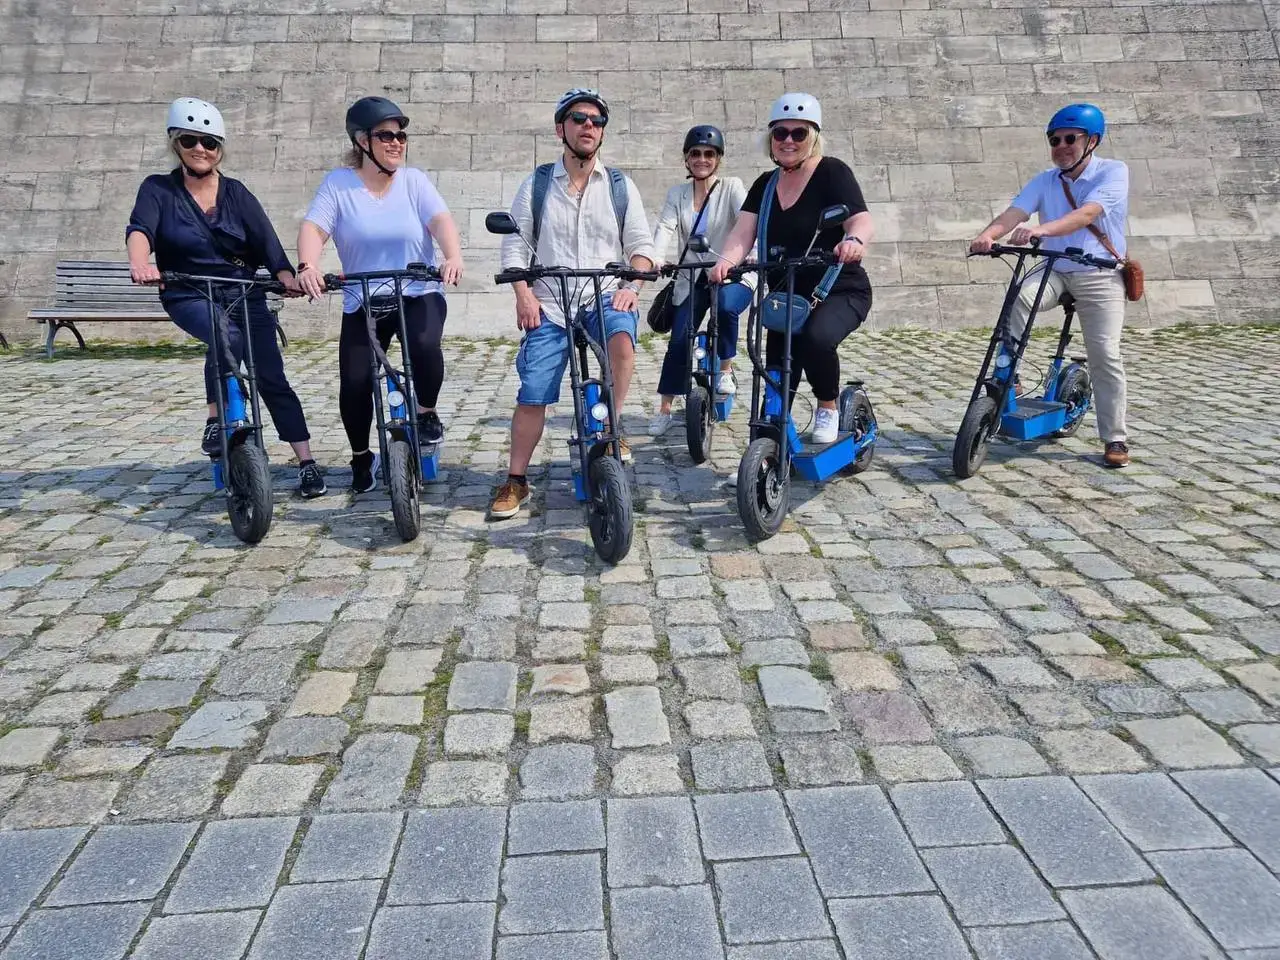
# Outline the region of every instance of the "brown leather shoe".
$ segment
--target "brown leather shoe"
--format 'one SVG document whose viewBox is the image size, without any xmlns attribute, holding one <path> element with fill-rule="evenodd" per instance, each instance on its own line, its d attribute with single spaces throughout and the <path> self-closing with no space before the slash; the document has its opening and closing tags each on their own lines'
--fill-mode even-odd
<svg viewBox="0 0 1280 960">
<path fill-rule="evenodd" d="M 508 478 L 499 488 L 490 506 L 489 515 L 492 520 L 505 519 L 515 516 L 523 505 L 531 498 L 531 486 L 526 482 L 522 483 Z"/>
<path fill-rule="evenodd" d="M 1104 456 L 1104 464 L 1110 468 L 1119 468 L 1127 466 L 1130 462 L 1129 450 L 1126 443 L 1122 441 L 1113 441 L 1106 444 Z"/>
</svg>

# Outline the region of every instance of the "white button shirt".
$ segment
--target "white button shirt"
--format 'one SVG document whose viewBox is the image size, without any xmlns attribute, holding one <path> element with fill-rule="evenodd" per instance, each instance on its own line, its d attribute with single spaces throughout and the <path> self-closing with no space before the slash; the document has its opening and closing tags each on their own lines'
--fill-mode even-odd
<svg viewBox="0 0 1280 960">
<path fill-rule="evenodd" d="M 1094 222 L 1122 257 L 1126 251 L 1125 229 L 1127 220 L 1129 176 L 1127 165 L 1123 161 L 1094 157 L 1090 159 L 1077 179 L 1066 181 L 1078 208 L 1091 201 L 1103 207 L 1103 214 Z M 1038 214 L 1040 224 L 1066 216 L 1073 210 L 1062 188 L 1063 179 L 1057 167 L 1039 173 L 1030 181 L 1013 201 L 1011 206 L 1028 214 Z M 1081 248 L 1085 253 L 1108 258 L 1112 256 L 1087 227 L 1061 237 L 1045 237 L 1040 241 L 1043 249 L 1061 251 L 1071 247 Z M 1056 260 L 1053 269 L 1059 272 L 1079 272 L 1097 269 L 1065 260 Z"/>
<path fill-rule="evenodd" d="M 556 162 L 543 207 L 537 255 L 539 265 L 589 269 L 603 268 L 612 261 L 630 264 L 631 257 L 642 256 L 654 261 L 655 252 L 641 197 L 633 181 L 627 176 L 628 205 L 622 238 L 618 237 L 618 226 L 606 168 L 596 162 L 581 196 L 570 195 L 568 174 L 561 159 Z M 560 327 L 566 325 L 558 281 L 541 281 L 531 286 L 546 319 Z M 525 238 L 533 238 L 532 206 L 533 174 L 520 185 L 510 211 Z M 504 236 L 500 252 L 502 269 L 528 267 L 531 252 L 519 235 Z M 572 304 L 586 305 L 591 297 L 590 280 L 571 280 L 568 285 Z M 604 292 L 616 288 L 618 282 L 611 278 L 601 280 Z"/>
</svg>

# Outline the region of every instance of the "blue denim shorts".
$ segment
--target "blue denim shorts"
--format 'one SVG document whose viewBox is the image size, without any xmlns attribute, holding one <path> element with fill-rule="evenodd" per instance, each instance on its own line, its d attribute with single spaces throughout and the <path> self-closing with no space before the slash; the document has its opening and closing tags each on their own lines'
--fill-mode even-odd
<svg viewBox="0 0 1280 960">
<path fill-rule="evenodd" d="M 543 313 L 541 326 L 524 334 L 517 356 L 516 367 L 521 383 L 516 402 L 521 405 L 544 406 L 559 402 L 560 385 L 567 367 L 571 342 L 567 329 L 551 323 Z M 610 295 L 606 294 L 602 297 L 605 329 L 605 343 L 618 333 L 626 333 L 635 345 L 639 311 L 625 312 L 612 309 Z M 593 338 L 600 339 L 600 323 L 599 310 L 586 313 L 586 329 Z"/>
</svg>

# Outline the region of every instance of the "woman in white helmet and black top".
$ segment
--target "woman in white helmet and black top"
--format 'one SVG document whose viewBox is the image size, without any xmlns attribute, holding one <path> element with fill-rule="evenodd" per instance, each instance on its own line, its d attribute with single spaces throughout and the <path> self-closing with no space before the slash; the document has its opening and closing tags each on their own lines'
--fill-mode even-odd
<svg viewBox="0 0 1280 960">
<path fill-rule="evenodd" d="M 358 100 L 346 112 L 346 130 L 352 144 L 345 166 L 331 171 L 319 187 L 298 233 L 298 279 L 303 291 L 315 298 L 323 293 L 323 276 L 318 264 L 325 242 L 332 236 L 344 273 L 404 269 L 409 263 L 435 264 L 434 239 L 446 258 L 438 265 L 445 283 L 457 284 L 463 272 L 459 232 L 443 199 L 424 171 L 406 165 L 408 117 L 387 98 L 370 96 Z M 372 352 L 368 337 L 361 286 L 354 283 L 346 286 L 339 342 L 339 410 L 352 450 L 353 491 L 365 492 L 374 488 L 378 457 L 368 447 L 374 414 Z M 447 305 L 440 284 L 416 282 L 405 285 L 405 311 L 418 405 L 418 424 L 423 442 L 438 442 L 445 432 L 435 409 L 444 376 L 444 359 L 441 345 Z M 378 337 L 384 349 L 398 330 L 398 312 L 389 309 L 376 319 Z M 372 297 L 394 296 L 393 285 L 371 286 Z"/>
<path fill-rule="evenodd" d="M 292 291 L 298 290 L 291 264 L 261 204 L 242 183 L 220 173 L 226 135 L 223 118 L 214 105 L 194 98 L 180 98 L 170 105 L 166 125 L 170 146 L 180 165 L 170 173 L 150 175 L 141 183 L 125 235 L 132 279 L 136 283 L 159 283 L 161 270 L 250 280 L 263 265 Z M 310 452 L 308 428 L 299 399 L 287 381 L 276 335 L 276 319 L 267 306 L 265 295 L 259 288 L 247 297 L 258 388 L 282 441 L 290 443 L 299 461 L 300 493 L 309 499 L 326 493 L 325 481 Z M 178 327 L 212 347 L 212 330 L 208 303 L 202 291 L 171 284 L 160 291 L 161 304 Z M 220 450 L 216 414 L 216 398 L 212 359 L 207 357 L 205 367 L 206 393 L 209 414 L 202 441 L 202 451 L 211 456 Z M 239 322 L 228 323 L 229 349 L 238 363 L 244 359 L 244 344 Z M 214 289 L 215 296 L 240 297 L 240 289 Z"/>
<path fill-rule="evenodd" d="M 822 156 L 822 116 L 819 101 L 808 94 L 788 93 L 771 106 L 765 150 L 777 168 L 776 192 L 768 217 L 767 247 L 782 246 L 788 257 L 804 255 L 824 207 L 845 203 L 852 213 L 841 225 L 821 232 L 813 249 L 832 251 L 843 266 L 826 299 L 812 313 L 802 330 L 792 338 L 792 393 L 798 388 L 802 374 L 808 379 L 817 401 L 812 439 L 815 444 L 834 442 L 839 428 L 836 403 L 840 388 L 839 344 L 865 320 L 872 303 L 871 283 L 861 262 L 875 231 L 859 185 L 851 169 L 837 158 Z M 740 262 L 752 248 L 766 185 L 775 172 L 763 173 L 752 185 L 735 227 L 710 278 L 714 282 L 722 282 L 730 268 Z M 826 272 L 822 266 L 796 271 L 795 294 L 810 298 Z M 766 345 L 767 365 L 780 365 L 784 339 L 783 333 L 768 332 Z M 776 271 L 767 278 L 771 290 L 785 289 L 785 271 Z"/>
<path fill-rule="evenodd" d="M 654 245 L 659 256 L 669 253 L 673 246 L 684 252 L 692 232 L 706 236 L 713 250 L 719 250 L 731 232 L 748 191 L 739 177 L 717 177 L 725 150 L 723 133 L 713 125 L 697 125 L 688 130 L 682 148 L 688 180 L 669 189 L 655 230 Z M 709 309 L 709 287 L 700 277 L 696 297 L 690 295 L 693 288 L 688 270 L 676 274 L 671 300 L 675 310 L 658 386 L 659 407 L 649 427 L 650 435 L 661 436 L 673 423 L 671 409 L 674 396 L 687 394 L 690 377 L 689 337 L 688 328 L 696 299 L 699 321 Z M 719 287 L 717 353 L 721 365 L 714 389 L 719 395 L 731 395 L 737 391 L 732 369 L 739 332 L 739 316 L 749 305 L 756 280 L 752 274 L 741 283 L 726 284 Z M 697 261 L 706 259 L 706 255 L 685 253 L 685 259 Z"/>
</svg>

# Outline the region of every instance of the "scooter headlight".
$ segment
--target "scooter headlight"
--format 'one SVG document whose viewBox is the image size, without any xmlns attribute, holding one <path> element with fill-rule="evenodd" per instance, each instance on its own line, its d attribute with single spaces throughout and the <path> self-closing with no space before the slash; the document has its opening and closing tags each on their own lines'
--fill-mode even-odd
<svg viewBox="0 0 1280 960">
<path fill-rule="evenodd" d="M 701 360 L 707 356 L 707 352 L 705 348 L 700 346 L 694 348 L 694 355 L 696 359 Z"/>
<path fill-rule="evenodd" d="M 602 422 L 608 419 L 609 410 L 607 404 L 603 402 L 597 402 L 590 407 L 590 414 L 594 420 Z"/>
<path fill-rule="evenodd" d="M 1009 366 L 1012 358 L 1008 354 L 1002 353 L 996 357 L 995 362 L 996 366 L 1002 369 Z"/>
<path fill-rule="evenodd" d="M 393 390 L 388 393 L 387 398 L 389 405 L 393 407 L 403 406 L 405 402 L 405 396 L 400 392 L 396 390 Z"/>
</svg>

